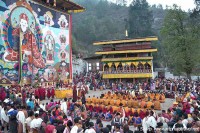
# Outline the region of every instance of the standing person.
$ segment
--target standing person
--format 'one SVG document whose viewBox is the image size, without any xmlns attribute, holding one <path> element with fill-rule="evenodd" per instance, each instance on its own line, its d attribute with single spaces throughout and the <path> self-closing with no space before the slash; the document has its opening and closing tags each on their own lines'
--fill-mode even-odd
<svg viewBox="0 0 200 133">
<path fill-rule="evenodd" d="M 147 123 L 149 116 L 149 112 L 147 110 L 146 115 L 143 119 L 142 122 L 142 128 L 144 133 L 147 133 L 148 127 L 148 123 Z"/>
<path fill-rule="evenodd" d="M 35 96 L 38 96 L 40 99 L 39 95 L 40 95 L 38 88 L 36 89 L 35 90 Z"/>
<path fill-rule="evenodd" d="M 35 117 L 30 123 L 30 131 L 32 132 L 37 131 L 41 128 L 43 120 L 40 118 L 39 119 L 39 114 L 37 113 L 36 112 Z"/>
<path fill-rule="evenodd" d="M 96 133 L 96 131 L 94 129 L 94 123 L 93 122 L 89 122 L 90 128 L 88 129 L 86 129 L 85 133 Z"/>
<path fill-rule="evenodd" d="M 28 107 L 29 105 L 31 110 L 32 109 L 33 111 L 34 107 L 34 103 L 31 98 L 30 98 L 27 104 Z"/>
<path fill-rule="evenodd" d="M 42 91 L 42 100 L 46 99 L 45 98 L 46 91 L 44 87 L 43 87 L 41 91 Z"/>
<path fill-rule="evenodd" d="M 47 98 L 49 99 L 51 96 L 51 91 L 49 87 L 47 90 Z"/>
<path fill-rule="evenodd" d="M 81 119 L 78 117 L 77 116 L 74 120 L 74 125 L 71 130 L 70 133 L 78 133 L 79 126 L 80 128 L 81 126 L 79 122 Z"/>
<path fill-rule="evenodd" d="M 41 93 L 43 93 L 42 89 L 41 85 L 38 90 L 39 92 L 39 97 L 41 101 L 43 97 L 42 98 L 43 94 Z"/>
<path fill-rule="evenodd" d="M 73 90 L 73 99 L 75 103 L 77 100 L 77 90 L 76 85 L 74 85 Z"/>
<path fill-rule="evenodd" d="M 82 98 L 81 99 L 82 105 L 85 105 L 86 103 L 86 101 L 85 94 L 82 94 Z"/>
<path fill-rule="evenodd" d="M 0 92 L 1 98 L 0 96 L 1 99 L 0 100 L 3 101 L 4 101 L 6 97 L 6 93 L 4 89 L 5 88 L 1 88 L 1 94 Z"/>
<path fill-rule="evenodd" d="M 1 131 L 5 131 L 4 130 L 6 126 L 8 128 L 9 118 L 6 113 L 7 108 L 5 104 L 3 104 L 2 107 L 0 114 L 1 116 L 1 125 L 2 123 Z M 8 130 L 9 129 L 7 129 L 7 130 Z"/>
<path fill-rule="evenodd" d="M 25 115 L 22 109 L 22 107 L 19 107 L 18 112 L 16 117 L 18 121 L 18 133 L 26 133 L 25 123 L 26 117 L 25 119 Z"/>
<path fill-rule="evenodd" d="M 53 87 L 51 90 L 51 96 L 53 99 L 55 95 L 55 91 Z"/>
<path fill-rule="evenodd" d="M 9 118 L 9 133 L 16 133 L 16 132 L 18 128 L 17 127 L 18 125 L 16 117 L 17 113 L 17 110 L 14 109 L 14 105 L 12 105 L 8 104 L 7 107 L 8 110 L 7 115 Z"/>
<path fill-rule="evenodd" d="M 39 107 L 40 103 L 40 100 L 38 96 L 36 96 L 34 102 L 35 106 L 38 107 Z"/>
<path fill-rule="evenodd" d="M 22 101 L 24 106 L 26 102 L 26 95 L 27 97 L 26 92 L 24 89 L 22 92 Z"/>
<path fill-rule="evenodd" d="M 154 116 L 154 112 L 152 111 L 150 111 L 150 115 L 148 119 L 147 120 L 148 129 L 154 130 L 155 132 L 157 124 L 156 120 Z"/>
<path fill-rule="evenodd" d="M 63 111 L 66 116 L 67 114 L 67 106 L 68 102 L 67 104 L 67 98 L 64 98 L 64 102 L 61 103 L 61 111 Z"/>
</svg>

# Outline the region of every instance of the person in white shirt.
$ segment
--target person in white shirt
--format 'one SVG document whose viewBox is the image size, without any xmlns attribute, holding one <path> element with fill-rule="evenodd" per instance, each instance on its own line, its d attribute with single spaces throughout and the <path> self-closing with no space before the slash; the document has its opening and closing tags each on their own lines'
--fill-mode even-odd
<svg viewBox="0 0 200 133">
<path fill-rule="evenodd" d="M 46 111 L 46 107 L 44 103 L 43 103 L 39 105 L 42 110 L 45 111 Z"/>
<path fill-rule="evenodd" d="M 61 111 L 63 111 L 66 116 L 67 114 L 67 98 L 64 98 L 64 102 L 61 103 Z"/>
<path fill-rule="evenodd" d="M 150 117 L 148 118 L 147 123 L 148 128 L 150 128 L 150 127 L 154 129 L 155 131 L 157 124 L 155 117 L 154 116 L 153 117 L 154 113 L 152 110 L 150 113 Z"/>
<path fill-rule="evenodd" d="M 21 110 L 19 110 L 16 117 L 18 121 L 22 124 L 23 128 L 23 133 L 26 133 L 25 120 L 26 120 L 24 112 Z"/>
<path fill-rule="evenodd" d="M 158 114 L 157 123 L 158 123 L 165 120 L 165 119 L 162 115 L 161 117 L 161 113 Z"/>
<path fill-rule="evenodd" d="M 78 133 L 78 130 L 80 126 L 79 121 L 82 120 L 78 117 L 74 119 L 74 122 L 75 124 L 72 128 L 70 132 L 71 133 Z"/>
<path fill-rule="evenodd" d="M 132 97 L 135 97 L 135 92 L 134 89 L 131 93 Z"/>
<path fill-rule="evenodd" d="M 182 121 L 180 117 L 177 121 L 178 122 L 174 124 L 172 130 L 173 131 L 181 131 L 182 130 L 183 131 L 188 128 L 186 126 L 186 125 L 182 123 Z"/>
<path fill-rule="evenodd" d="M 183 117 L 182 124 L 184 124 L 186 127 L 188 123 L 188 116 L 186 115 L 181 116 Z"/>
<path fill-rule="evenodd" d="M 85 133 L 96 133 L 96 131 L 94 129 L 94 123 L 92 122 L 90 122 L 90 128 L 85 130 Z"/>
<path fill-rule="evenodd" d="M 29 116 L 25 121 L 25 122 L 28 132 L 30 132 L 30 126 L 31 122 L 34 118 L 34 112 L 32 111 L 31 110 Z"/>
<path fill-rule="evenodd" d="M 142 128 L 144 133 L 147 133 L 148 127 L 147 121 L 149 117 L 149 112 L 146 112 L 146 116 L 143 118 L 142 123 Z"/>
<path fill-rule="evenodd" d="M 35 116 L 35 118 L 31 121 L 30 126 L 30 130 L 33 131 L 35 129 L 39 129 L 41 126 L 43 120 L 40 118 L 39 117 L 38 113 L 36 113 Z"/>
<path fill-rule="evenodd" d="M 1 117 L 1 124 L 3 125 L 2 129 L 3 129 L 7 126 L 9 122 L 9 118 L 6 113 L 5 110 L 4 106 L 3 106 L 0 113 Z"/>
<path fill-rule="evenodd" d="M 143 93 L 143 91 L 141 87 L 139 89 L 139 94 L 142 95 Z"/>
</svg>

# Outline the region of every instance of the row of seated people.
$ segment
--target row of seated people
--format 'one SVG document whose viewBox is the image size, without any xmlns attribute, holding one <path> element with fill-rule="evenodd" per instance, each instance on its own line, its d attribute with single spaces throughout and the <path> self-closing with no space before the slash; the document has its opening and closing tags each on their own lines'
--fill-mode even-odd
<svg viewBox="0 0 200 133">
<path fill-rule="evenodd" d="M 157 100 L 161 102 L 161 103 L 165 102 L 165 94 L 163 93 L 151 93 L 141 94 L 137 94 L 137 91 L 135 96 L 134 96 L 130 94 L 125 94 L 117 93 L 113 94 L 109 93 L 105 93 L 103 96 L 103 99 L 110 99 L 117 100 L 121 100 L 125 99 L 123 100 L 128 100 L 132 98 L 135 100 L 136 100 L 139 99 L 137 100 L 145 99 L 145 101 L 149 101 L 149 99 L 152 100 L 156 99 Z M 97 100 L 93 97 L 92 100 L 93 101 Z"/>
<path fill-rule="evenodd" d="M 161 105 L 160 101 L 155 100 L 151 101 L 147 101 L 147 102 L 143 100 L 139 101 L 130 99 L 131 100 L 125 101 L 127 100 L 115 100 L 117 101 L 113 100 L 109 100 L 111 101 L 105 99 L 103 102 L 98 102 L 94 103 L 90 101 L 87 100 L 87 101 L 86 105 L 90 105 L 94 106 L 98 105 L 103 106 L 115 106 L 117 107 L 121 105 L 119 104 L 123 104 L 124 107 L 135 108 L 143 108 L 147 107 L 145 108 L 150 109 L 152 105 L 154 105 L 156 110 L 160 110 L 161 109 Z"/>
<path fill-rule="evenodd" d="M 115 116 L 117 112 L 121 112 L 122 115 L 122 107 L 110 106 L 106 106 L 105 108 L 101 108 L 97 107 L 98 106 L 93 107 L 90 105 L 91 106 L 86 106 L 87 111 L 88 109 L 88 113 L 90 117 L 90 118 L 94 119 L 99 118 L 105 121 L 111 121 L 114 117 L 115 119 Z M 145 116 L 146 112 L 147 112 L 155 107 L 151 106 L 151 109 L 149 109 L 143 108 L 145 109 L 137 108 L 138 109 L 132 108 L 124 107 L 125 115 L 126 118 L 128 119 L 129 123 L 130 124 L 132 120 L 135 113 L 137 113 L 140 117 L 142 120 Z"/>
<path fill-rule="evenodd" d="M 108 103 L 106 99 L 105 101 L 97 103 L 92 103 L 91 101 L 87 101 L 86 106 L 88 106 L 97 107 L 95 106 L 102 108 L 111 107 L 109 106 L 116 108 L 114 107 L 119 108 L 119 107 L 122 103 L 123 107 L 134 108 L 140 108 L 145 109 L 143 108 L 151 109 L 151 106 L 154 106 L 154 109 L 157 110 L 161 110 L 161 103 L 159 101 L 155 100 L 151 101 L 147 101 L 147 102 L 143 100 L 139 101 L 133 100 L 127 100 L 129 101 L 124 100 L 120 101 L 118 99 L 115 103 L 114 100 L 112 100 L 109 102 Z"/>
<path fill-rule="evenodd" d="M 95 105 L 95 104 L 99 105 L 98 104 L 105 106 L 111 105 L 112 106 L 119 106 L 121 102 L 121 105 L 122 103 L 124 107 L 127 107 L 132 108 L 130 107 L 137 108 L 144 108 L 146 106 L 148 108 L 149 108 L 153 105 L 156 106 L 157 111 L 158 110 L 160 110 L 161 106 L 161 102 L 164 102 L 164 100 L 161 101 L 156 99 L 150 100 L 150 97 L 147 101 L 146 99 L 140 100 L 130 98 L 128 99 L 119 99 L 115 100 L 111 99 L 105 99 L 93 97 L 93 98 L 88 97 L 86 100 L 87 104 L 91 105 L 91 104 Z"/>
</svg>

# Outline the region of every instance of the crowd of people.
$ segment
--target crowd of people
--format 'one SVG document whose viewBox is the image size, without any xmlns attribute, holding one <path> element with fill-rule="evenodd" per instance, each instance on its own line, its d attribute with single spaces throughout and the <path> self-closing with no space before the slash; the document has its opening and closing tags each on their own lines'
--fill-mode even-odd
<svg viewBox="0 0 200 133">
<path fill-rule="evenodd" d="M 156 79 L 149 82 L 137 82 L 132 83 L 124 82 L 107 82 L 102 80 L 99 73 L 87 73 L 83 74 L 77 75 L 73 82 L 73 85 L 64 85 L 67 86 L 73 86 L 73 98 L 66 98 L 58 100 L 54 100 L 55 91 L 53 87 L 45 89 L 43 87 L 33 88 L 30 86 L 19 87 L 21 86 L 0 87 L 0 123 L 1 129 L 0 133 L 82 133 L 124 133 L 139 132 L 149 133 L 186 132 L 196 133 L 200 132 L 200 86 L 199 82 L 186 79 L 174 80 L 169 79 L 167 80 Z M 175 102 L 166 110 L 160 108 L 160 111 L 156 111 L 156 102 L 165 102 L 165 98 L 172 98 Z M 86 88 L 100 92 L 99 98 L 95 97 L 86 97 L 85 93 L 88 92 Z M 78 97 L 77 88 L 85 90 Z M 100 93 L 104 89 L 108 89 L 109 93 Z M 144 106 L 142 100 L 146 103 Z"/>
</svg>

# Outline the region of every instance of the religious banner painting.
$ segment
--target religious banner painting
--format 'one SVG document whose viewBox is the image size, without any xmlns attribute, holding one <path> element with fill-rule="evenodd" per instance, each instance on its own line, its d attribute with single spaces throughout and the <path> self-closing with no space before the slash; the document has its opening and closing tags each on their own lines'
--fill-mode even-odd
<svg viewBox="0 0 200 133">
<path fill-rule="evenodd" d="M 69 70 L 70 59 L 69 30 L 69 15 L 63 14 L 42 6 L 32 1 L 28 0 L 24 1 L 12 0 L 5 0 L 0 2 L 0 26 L 2 27 L 0 33 L 0 80 L 3 78 L 10 83 L 15 84 L 20 83 L 27 84 L 31 84 L 37 82 L 40 77 L 44 77 L 46 81 L 57 81 L 59 76 L 64 80 L 69 79 L 70 68 Z"/>
</svg>

